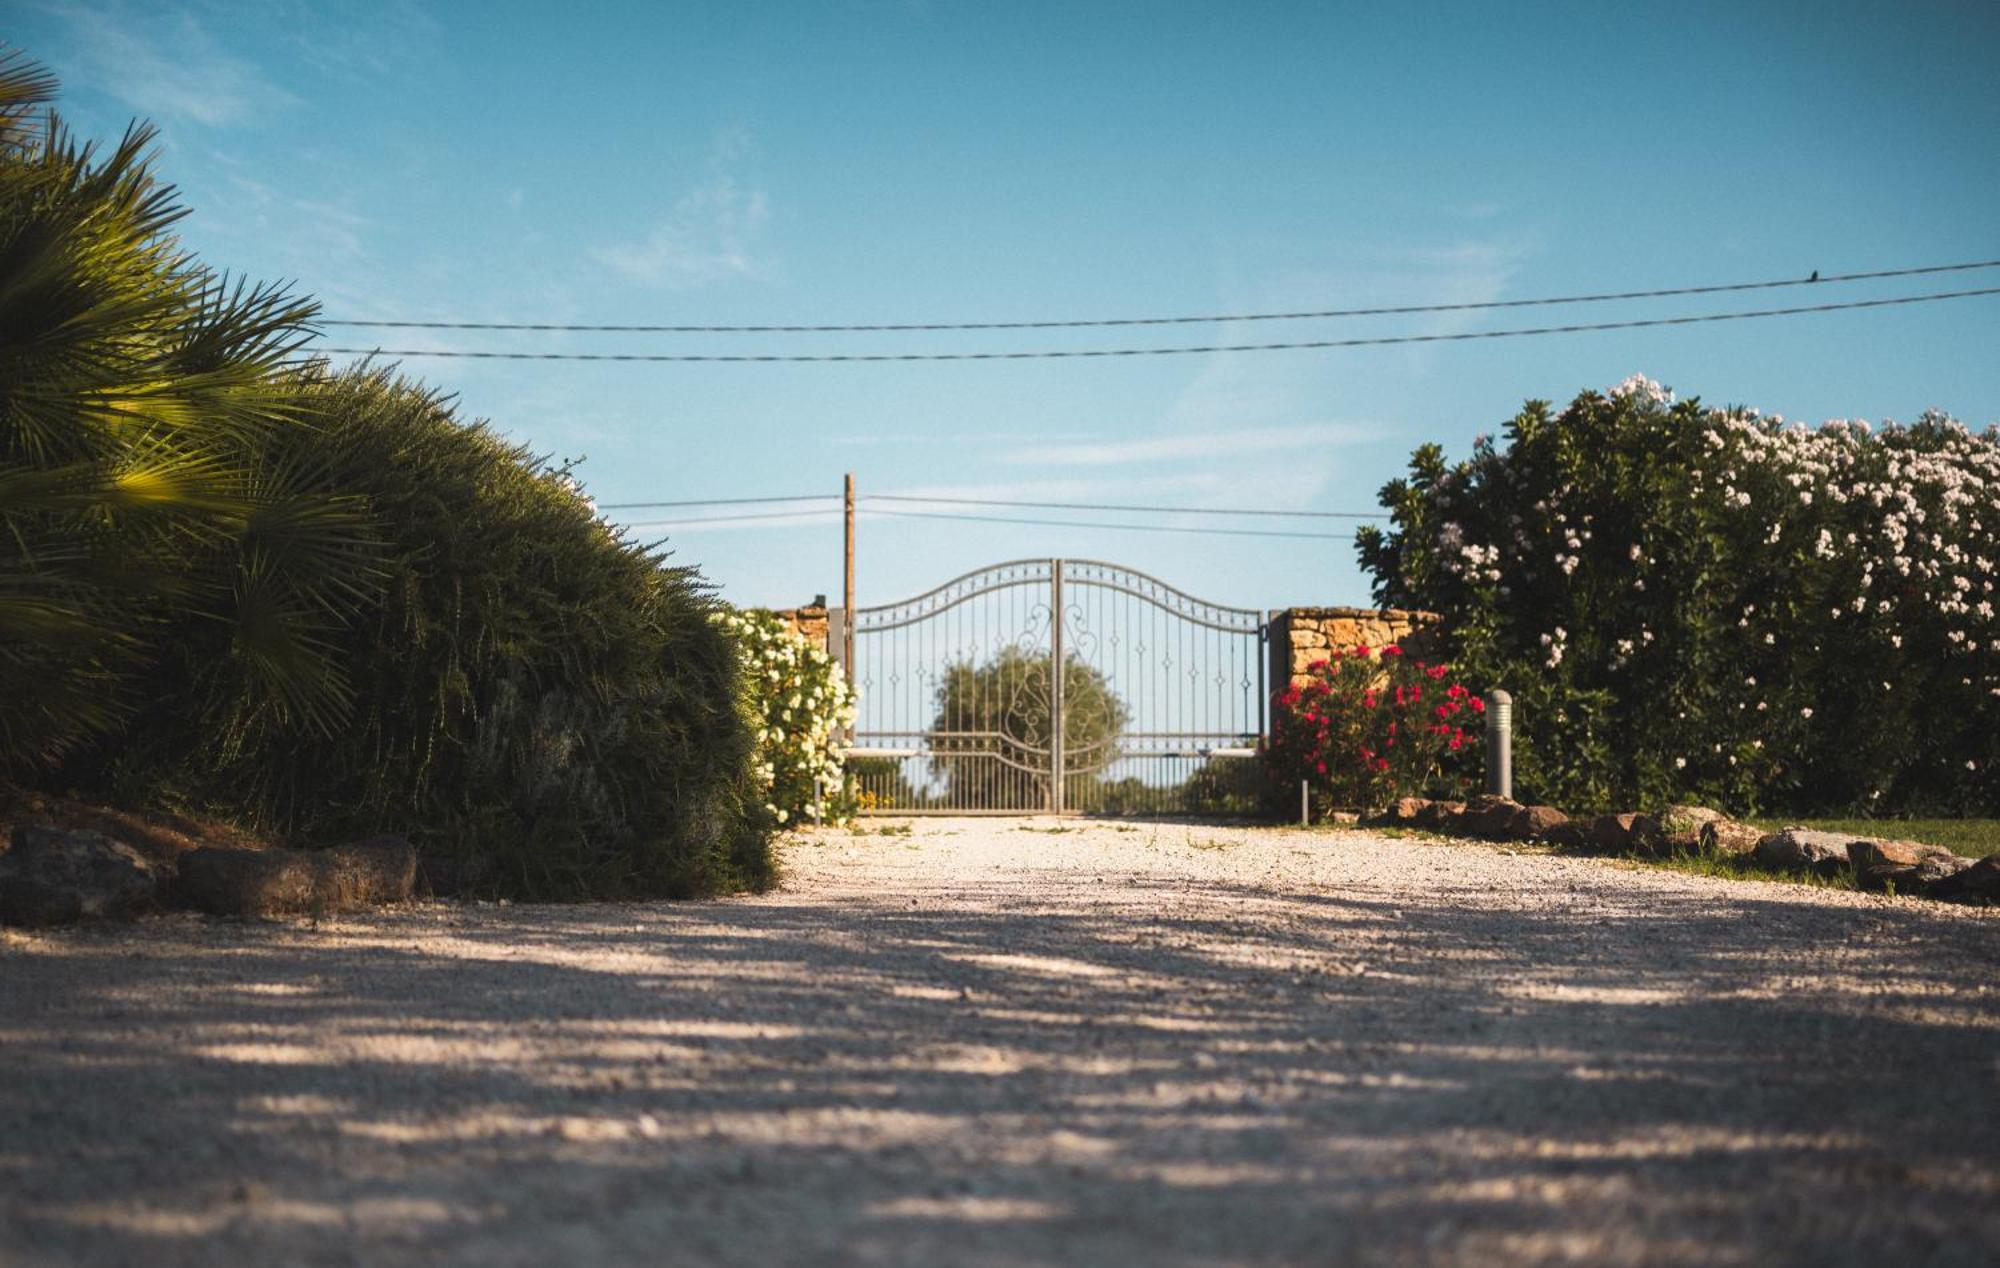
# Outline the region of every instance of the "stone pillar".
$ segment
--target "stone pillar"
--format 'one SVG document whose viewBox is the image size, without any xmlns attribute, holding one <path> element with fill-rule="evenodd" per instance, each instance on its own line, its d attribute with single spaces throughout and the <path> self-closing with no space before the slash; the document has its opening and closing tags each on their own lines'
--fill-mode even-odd
<svg viewBox="0 0 2000 1268">
<path fill-rule="evenodd" d="M 816 596 L 812 603 L 797 608 L 772 610 L 773 615 L 789 623 L 795 633 L 807 641 L 811 645 L 832 654 L 834 650 L 829 644 L 830 625 L 828 608 L 823 596 Z"/>
<path fill-rule="evenodd" d="M 1441 643 L 1438 614 L 1420 611 L 1345 607 L 1294 607 L 1276 613 L 1271 621 L 1271 676 L 1274 693 L 1306 680 L 1308 668 L 1317 661 L 1329 659 L 1332 650 L 1349 650 L 1361 646 L 1377 648 L 1394 643 L 1410 654 L 1424 659 L 1438 655 Z"/>
</svg>

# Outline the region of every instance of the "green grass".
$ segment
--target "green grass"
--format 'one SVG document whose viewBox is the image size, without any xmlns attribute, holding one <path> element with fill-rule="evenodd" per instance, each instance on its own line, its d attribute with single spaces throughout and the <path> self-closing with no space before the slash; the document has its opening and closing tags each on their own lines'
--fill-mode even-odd
<svg viewBox="0 0 2000 1268">
<path fill-rule="evenodd" d="M 1618 860 L 1635 867 L 1664 869 L 1695 875 L 1732 879 L 1806 885 L 1810 887 L 1851 890 L 1858 888 L 1856 876 L 1852 868 L 1843 868 L 1829 875 L 1805 871 L 1776 871 L 1765 869 L 1742 855 L 1678 854 L 1664 859 L 1622 858 Z"/>
<path fill-rule="evenodd" d="M 1944 847 L 1962 856 L 1976 859 L 2000 852 L 2000 819 L 1988 818 L 1942 819 L 1795 819 L 1787 820 L 1759 818 L 1750 821 L 1770 832 L 1791 824 L 1861 836 L 1915 841 Z"/>
</svg>

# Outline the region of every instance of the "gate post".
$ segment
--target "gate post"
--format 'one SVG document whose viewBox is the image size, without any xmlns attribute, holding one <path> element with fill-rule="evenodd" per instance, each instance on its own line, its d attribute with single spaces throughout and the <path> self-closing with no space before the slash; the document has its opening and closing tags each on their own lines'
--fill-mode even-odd
<svg viewBox="0 0 2000 1268">
<path fill-rule="evenodd" d="M 1063 637 L 1063 582 L 1062 559 L 1051 559 L 1051 625 L 1050 754 L 1052 778 L 1050 800 L 1050 810 L 1059 814 L 1064 810 L 1063 689 L 1065 651 Z"/>
</svg>

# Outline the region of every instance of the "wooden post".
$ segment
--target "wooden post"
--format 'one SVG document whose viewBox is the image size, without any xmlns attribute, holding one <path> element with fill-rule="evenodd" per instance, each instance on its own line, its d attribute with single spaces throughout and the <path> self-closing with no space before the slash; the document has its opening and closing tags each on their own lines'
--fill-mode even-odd
<svg viewBox="0 0 2000 1268">
<path fill-rule="evenodd" d="M 855 603 L 855 484 L 853 472 L 848 472 L 844 480 L 844 559 L 843 582 L 842 658 L 851 687 L 855 679 L 854 653 Z"/>
</svg>

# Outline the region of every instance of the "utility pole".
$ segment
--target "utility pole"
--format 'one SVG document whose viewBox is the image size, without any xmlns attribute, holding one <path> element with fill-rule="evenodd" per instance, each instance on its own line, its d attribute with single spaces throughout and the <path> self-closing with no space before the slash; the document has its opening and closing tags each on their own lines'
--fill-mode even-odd
<svg viewBox="0 0 2000 1268">
<path fill-rule="evenodd" d="M 854 655 L 855 596 L 855 484 L 853 472 L 847 472 L 844 481 L 844 558 L 843 583 L 842 660 L 851 687 L 855 678 Z"/>
</svg>

